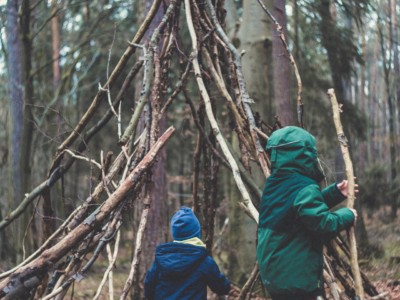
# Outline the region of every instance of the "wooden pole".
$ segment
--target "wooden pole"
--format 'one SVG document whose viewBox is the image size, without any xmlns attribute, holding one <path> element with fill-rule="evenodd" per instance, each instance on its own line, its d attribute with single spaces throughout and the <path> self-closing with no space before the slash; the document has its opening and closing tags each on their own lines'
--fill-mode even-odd
<svg viewBox="0 0 400 300">
<path fill-rule="evenodd" d="M 352 162 L 350 157 L 348 141 L 343 131 L 343 130 L 340 118 L 341 106 L 338 104 L 334 90 L 335 89 L 328 89 L 328 95 L 332 105 L 333 113 L 333 118 L 342 154 L 344 159 L 345 165 L 346 176 L 348 181 L 348 195 L 347 208 L 353 208 L 354 204 L 355 196 L 355 187 L 354 174 Z M 356 299 L 364 300 L 364 291 L 360 272 L 358 262 L 358 257 L 355 234 L 354 225 L 347 232 L 349 241 L 351 269 L 352 269 L 355 285 Z"/>
</svg>

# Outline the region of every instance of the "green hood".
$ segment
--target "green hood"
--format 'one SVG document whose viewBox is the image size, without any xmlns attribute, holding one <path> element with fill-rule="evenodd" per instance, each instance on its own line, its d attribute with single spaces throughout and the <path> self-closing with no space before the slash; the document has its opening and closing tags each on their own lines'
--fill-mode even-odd
<svg viewBox="0 0 400 300">
<path fill-rule="evenodd" d="M 318 158 L 315 139 L 312 135 L 305 130 L 301 128 L 293 126 L 288 126 L 273 132 L 267 143 L 266 150 L 270 157 L 272 174 L 300 173 L 313 179 L 318 182 L 323 180 L 324 176 L 319 166 Z"/>
</svg>

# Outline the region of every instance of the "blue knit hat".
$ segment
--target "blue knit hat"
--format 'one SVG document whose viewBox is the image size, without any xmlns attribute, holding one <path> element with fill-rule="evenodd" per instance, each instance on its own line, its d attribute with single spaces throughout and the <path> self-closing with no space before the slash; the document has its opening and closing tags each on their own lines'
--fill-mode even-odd
<svg viewBox="0 0 400 300">
<path fill-rule="evenodd" d="M 201 229 L 200 224 L 197 218 L 191 209 L 187 207 L 183 206 L 176 212 L 172 218 L 170 223 L 173 239 L 179 241 L 196 237 L 200 237 L 200 231 Z"/>
</svg>

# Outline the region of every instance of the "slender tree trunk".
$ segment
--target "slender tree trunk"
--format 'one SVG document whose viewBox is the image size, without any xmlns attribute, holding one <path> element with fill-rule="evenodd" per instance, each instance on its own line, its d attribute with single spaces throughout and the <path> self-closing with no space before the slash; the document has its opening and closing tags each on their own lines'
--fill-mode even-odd
<svg viewBox="0 0 400 300">
<path fill-rule="evenodd" d="M 57 2 L 56 0 L 52 0 L 51 5 L 51 13 L 52 17 L 51 22 L 52 49 L 52 53 L 53 87 L 54 92 L 53 96 L 58 98 L 61 76 L 61 71 L 59 58 L 60 44 L 60 38 L 59 20 L 57 12 L 58 8 Z M 41 226 L 42 228 L 42 240 L 45 241 L 54 231 L 56 226 L 55 217 L 57 215 L 61 215 L 60 213 L 61 209 L 55 209 L 62 207 L 62 201 L 58 201 L 54 208 L 51 200 L 52 194 L 50 188 L 43 193 L 42 209 L 43 217 Z M 57 101 L 56 109 L 60 114 L 55 116 L 55 121 L 57 124 L 57 135 L 59 135 L 62 129 L 62 120 L 60 116 L 62 111 L 62 106 L 61 101 Z"/>
<path fill-rule="evenodd" d="M 318 6 L 318 10 L 321 18 L 320 27 L 322 42 L 323 45 L 327 51 L 328 59 L 331 70 L 333 84 L 337 98 L 341 102 L 350 99 L 345 99 L 345 92 L 343 84 L 342 75 L 342 71 L 340 67 L 340 59 L 339 46 L 335 37 L 337 34 L 334 32 L 337 30 L 333 15 L 332 14 L 330 8 L 331 8 L 331 4 L 330 0 L 321 0 Z"/>
<path fill-rule="evenodd" d="M 52 47 L 53 69 L 53 85 L 56 91 L 60 83 L 61 74 L 59 56 L 60 46 L 61 42 L 59 24 L 59 20 L 57 12 L 58 6 L 57 7 L 57 2 L 56 0 L 52 0 L 51 7 L 51 15 L 52 13 L 53 17 L 51 20 L 52 42 Z"/>
<path fill-rule="evenodd" d="M 392 18 L 392 32 L 391 36 L 393 53 L 394 71 L 395 81 L 394 79 L 395 85 L 395 93 L 397 100 L 397 135 L 395 131 L 393 136 L 398 138 L 394 142 L 394 146 L 397 148 L 397 152 L 400 148 L 400 143 L 398 139 L 400 131 L 400 70 L 399 53 L 398 49 L 399 45 L 399 40 L 397 18 L 397 0 L 391 0 L 391 8 L 390 10 L 392 15 L 391 20 Z M 392 212 L 392 216 L 396 218 L 397 214 L 399 197 L 398 195 L 393 199 Z M 395 169 L 398 164 L 394 161 Z"/>
<path fill-rule="evenodd" d="M 8 37 L 7 42 L 9 56 L 8 57 L 10 113 L 10 141 L 9 145 L 10 161 L 10 192 L 9 196 L 10 202 L 9 208 L 15 208 L 22 199 L 25 192 L 29 191 L 31 146 L 33 129 L 31 108 L 33 96 L 33 82 L 31 76 L 31 61 L 32 45 L 30 37 L 30 14 L 29 1 L 15 1 L 9 0 L 7 3 L 7 24 L 6 28 Z M 11 241 L 14 251 L 11 252 L 14 259 L 19 257 L 22 253 L 22 243 L 24 243 L 29 253 L 31 246 L 30 235 L 25 242 L 24 237 L 25 232 L 30 216 L 26 214 L 12 225 L 12 232 L 14 237 Z"/>
<path fill-rule="evenodd" d="M 228 277 L 234 282 L 235 282 L 241 286 L 245 283 L 254 265 L 256 259 L 255 255 L 256 243 L 256 224 L 246 216 L 237 204 L 241 200 L 241 195 L 235 186 L 235 181 L 231 176 L 228 182 L 229 188 L 227 194 L 229 201 L 229 210 L 228 215 L 230 221 L 228 243 L 229 243 L 228 258 Z M 237 150 L 239 146 L 237 136 L 232 136 L 232 142 L 233 148 Z"/>
<path fill-rule="evenodd" d="M 6 24 L 8 56 L 9 96 L 9 108 L 10 112 L 9 123 L 9 169 L 8 200 L 9 198 L 8 209 L 14 209 L 22 198 L 22 163 L 20 159 L 22 155 L 23 123 L 24 118 L 23 113 L 23 79 L 21 59 L 22 53 L 22 45 L 20 37 L 20 29 L 18 19 L 18 13 L 21 1 L 15 0 L 8 0 L 6 8 L 7 10 L 7 20 Z M 11 256 L 13 261 L 16 259 L 17 252 L 23 234 L 22 224 L 15 222 L 10 227 L 11 232 L 10 235 L 15 237 L 9 240 L 11 248 L 9 251 L 3 248 L 7 254 Z"/>
<path fill-rule="evenodd" d="M 374 157 L 378 155 L 377 150 L 377 130 L 380 113 L 381 115 L 381 110 L 378 105 L 378 98 L 377 94 L 378 92 L 377 85 L 378 75 L 377 77 L 378 70 L 377 63 L 378 65 L 379 49 L 379 40 L 377 37 L 374 43 L 373 55 L 371 61 L 370 73 L 369 77 L 369 108 L 368 112 L 371 117 L 372 115 L 369 125 L 369 134 L 367 140 L 370 139 L 368 145 L 368 157 Z"/>
<path fill-rule="evenodd" d="M 369 107 L 367 95 L 365 94 L 366 84 L 366 69 L 367 59 L 366 51 L 367 53 L 366 42 L 366 36 L 365 27 L 364 25 L 360 31 L 362 40 L 361 45 L 362 56 L 364 63 L 360 65 L 360 82 L 359 93 L 358 98 L 360 99 L 362 110 L 365 115 L 369 115 L 368 112 Z M 360 143 L 360 156 L 359 161 L 361 169 L 365 169 L 366 163 L 369 159 L 367 148 L 370 137 L 370 127 L 367 123 L 367 132 L 366 139 Z"/>
<path fill-rule="evenodd" d="M 396 144 L 395 140 L 396 136 L 395 121 L 395 100 L 393 97 L 391 90 L 391 68 L 393 61 L 393 44 L 392 39 L 393 35 L 392 30 L 392 15 L 390 11 L 392 5 L 391 0 L 389 0 L 389 3 L 384 2 L 384 10 L 387 14 L 389 18 L 389 23 L 385 29 L 381 27 L 386 25 L 381 25 L 379 30 L 382 59 L 384 75 L 385 91 L 388 108 L 388 118 L 390 153 L 390 174 L 391 182 L 393 186 L 397 176 L 396 163 Z M 394 220 L 397 214 L 397 198 L 392 199 L 391 206 L 391 216 Z M 386 42 L 385 38 L 386 34 L 388 37 L 388 42 Z"/>
<path fill-rule="evenodd" d="M 166 168 L 166 149 L 162 149 L 159 153 L 159 158 L 153 169 L 152 180 L 153 183 L 152 188 L 149 194 L 151 203 L 147 221 L 147 225 L 145 231 L 145 238 L 143 242 L 143 253 L 147 253 L 143 260 L 139 269 L 142 272 L 138 272 L 138 279 L 143 276 L 151 264 L 154 258 L 155 249 L 158 244 L 165 242 L 168 235 L 168 218 L 167 199 L 168 195 L 167 191 Z M 148 43 L 154 31 L 162 20 L 164 13 L 169 1 L 168 1 L 161 4 L 154 19 L 144 37 L 143 41 L 144 45 Z M 166 122 L 165 117 L 162 117 L 158 124 L 160 133 L 164 131 Z M 146 0 L 144 5 L 146 15 L 154 0 Z M 140 290 L 136 288 L 133 297 L 135 299 L 140 297 Z M 162 45 L 159 43 L 157 51 L 160 53 Z M 160 91 L 158 96 L 162 97 L 162 91 Z M 157 95 L 153 95 L 150 97 L 154 97 Z"/>
<path fill-rule="evenodd" d="M 21 25 L 22 51 L 24 93 L 23 95 L 24 105 L 23 107 L 24 111 L 23 134 L 21 159 L 22 169 L 22 194 L 30 190 L 31 168 L 31 157 L 33 157 L 32 141 L 34 128 L 32 109 L 34 102 L 34 88 L 32 74 L 32 54 L 33 50 L 30 27 L 31 25 L 31 15 L 30 0 L 23 0 L 21 8 Z M 37 239 L 33 236 L 28 235 L 26 242 L 26 249 L 29 254 L 32 248 L 33 239 Z M 30 214 L 27 214 L 24 221 L 25 225 L 23 229 L 25 232 L 25 230 L 30 218 Z M 21 196 L 20 201 L 23 200 Z"/>
<path fill-rule="evenodd" d="M 273 80 L 274 100 L 276 107 L 276 111 L 280 121 L 284 125 L 295 125 L 296 121 L 294 104 L 291 100 L 291 64 L 286 49 L 281 40 L 275 26 L 273 26 L 272 52 L 273 72 Z M 286 0 L 274 0 L 274 15 L 279 24 L 282 26 L 287 41 L 286 11 L 285 8 Z"/>
</svg>

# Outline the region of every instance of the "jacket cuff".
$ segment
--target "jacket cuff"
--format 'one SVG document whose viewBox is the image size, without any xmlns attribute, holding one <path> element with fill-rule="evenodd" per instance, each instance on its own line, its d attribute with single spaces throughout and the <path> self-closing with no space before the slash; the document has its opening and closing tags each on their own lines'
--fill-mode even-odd
<svg viewBox="0 0 400 300">
<path fill-rule="evenodd" d="M 355 218 L 354 214 L 350 209 L 346 208 L 342 208 L 337 210 L 333 213 L 340 216 L 342 220 L 340 228 L 340 230 L 346 229 L 353 225 L 355 220 Z"/>
<path fill-rule="evenodd" d="M 347 198 L 348 197 L 344 196 L 338 188 L 337 185 L 337 183 L 333 183 L 323 190 L 322 189 L 322 194 L 325 202 L 329 208 L 331 208 L 338 204 Z"/>
</svg>

